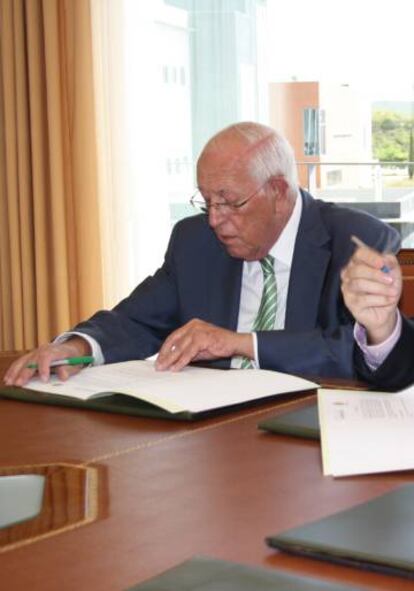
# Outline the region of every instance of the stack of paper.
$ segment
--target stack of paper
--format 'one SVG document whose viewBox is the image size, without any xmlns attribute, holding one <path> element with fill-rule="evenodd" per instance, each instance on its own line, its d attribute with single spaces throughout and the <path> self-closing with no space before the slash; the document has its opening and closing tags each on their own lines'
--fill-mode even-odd
<svg viewBox="0 0 414 591">
<path fill-rule="evenodd" d="M 329 390 L 319 389 L 318 394 L 318 404 L 321 435 L 323 470 L 325 475 L 342 476 L 414 469 L 414 385 L 405 390 L 395 393 L 383 393 L 367 391 Z"/>
</svg>

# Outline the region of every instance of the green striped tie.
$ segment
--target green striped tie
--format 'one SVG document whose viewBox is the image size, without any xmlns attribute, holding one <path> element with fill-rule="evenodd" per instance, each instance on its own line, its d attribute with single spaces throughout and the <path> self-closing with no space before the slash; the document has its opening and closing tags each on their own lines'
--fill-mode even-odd
<svg viewBox="0 0 414 591">
<path fill-rule="evenodd" d="M 277 300 L 277 288 L 274 267 L 274 258 L 272 255 L 268 255 L 260 260 L 263 274 L 263 291 L 259 309 L 252 329 L 254 332 L 258 331 L 273 330 L 276 316 Z M 251 360 L 247 358 L 243 358 L 241 365 L 241 369 L 251 369 L 253 366 Z"/>
</svg>

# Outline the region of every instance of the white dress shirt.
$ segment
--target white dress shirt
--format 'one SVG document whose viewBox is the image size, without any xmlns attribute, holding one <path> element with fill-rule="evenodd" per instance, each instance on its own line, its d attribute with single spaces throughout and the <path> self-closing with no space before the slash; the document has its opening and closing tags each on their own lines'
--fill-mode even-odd
<svg viewBox="0 0 414 591">
<path fill-rule="evenodd" d="M 289 282 L 295 243 L 302 212 L 302 199 L 300 193 L 298 192 L 294 208 L 290 218 L 277 241 L 268 253 L 274 257 L 274 265 L 277 289 L 277 307 L 274 330 L 284 330 Z M 263 271 L 259 261 L 244 261 L 237 332 L 251 332 L 260 306 L 263 288 Z M 253 332 L 255 357 L 253 365 L 259 368 L 257 341 L 257 336 Z M 242 362 L 242 357 L 233 357 L 231 367 L 238 368 Z"/>
<path fill-rule="evenodd" d="M 402 328 L 402 321 L 400 312 L 397 309 L 397 319 L 394 330 L 386 340 L 381 343 L 374 345 L 368 345 L 366 329 L 358 323 L 355 324 L 354 329 L 354 337 L 358 345 L 363 353 L 366 364 L 372 371 L 376 371 L 388 356 L 401 336 Z"/>
</svg>

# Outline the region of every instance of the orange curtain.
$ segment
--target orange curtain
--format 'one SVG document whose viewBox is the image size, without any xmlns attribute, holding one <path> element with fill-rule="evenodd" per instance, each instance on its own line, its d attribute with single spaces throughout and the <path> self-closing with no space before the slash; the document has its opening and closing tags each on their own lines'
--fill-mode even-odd
<svg viewBox="0 0 414 591">
<path fill-rule="evenodd" d="M 1 0 L 0 5 L 0 350 L 28 349 L 51 338 L 102 306 L 103 288 L 99 206 L 98 201 L 98 166 L 92 53 L 91 8 L 89 0 Z"/>
</svg>

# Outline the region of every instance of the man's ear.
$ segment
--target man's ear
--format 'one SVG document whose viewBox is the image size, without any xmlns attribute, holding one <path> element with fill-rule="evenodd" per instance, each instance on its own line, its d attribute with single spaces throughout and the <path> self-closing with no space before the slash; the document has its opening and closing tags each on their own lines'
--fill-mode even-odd
<svg viewBox="0 0 414 591">
<path fill-rule="evenodd" d="M 283 176 L 274 176 L 269 179 L 268 183 L 272 190 L 275 194 L 277 199 L 283 199 L 285 196 L 288 188 L 288 184 Z"/>
</svg>

